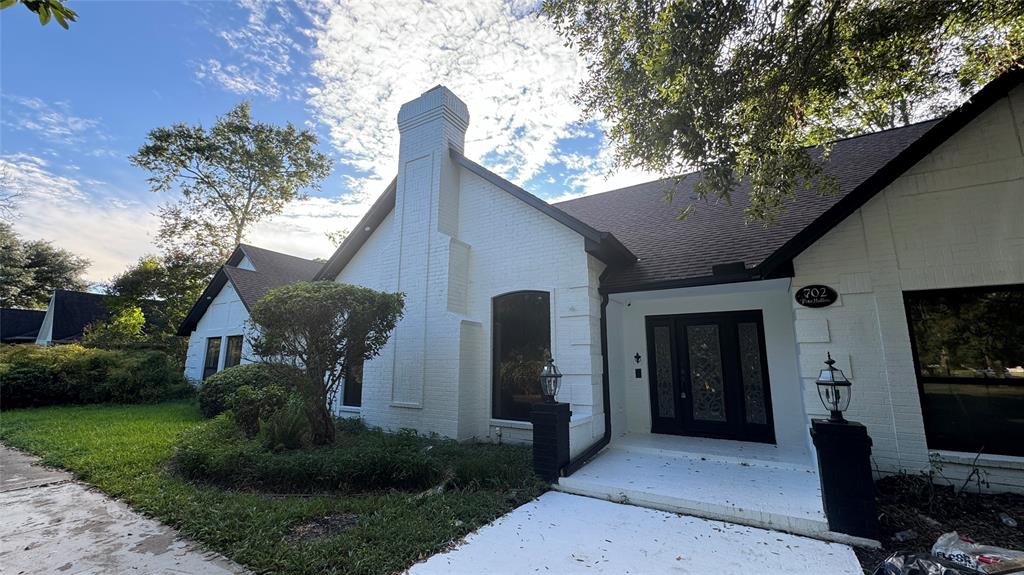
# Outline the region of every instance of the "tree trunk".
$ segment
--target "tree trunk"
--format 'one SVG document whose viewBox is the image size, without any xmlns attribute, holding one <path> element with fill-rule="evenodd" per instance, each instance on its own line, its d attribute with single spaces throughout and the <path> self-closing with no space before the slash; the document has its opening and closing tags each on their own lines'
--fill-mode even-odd
<svg viewBox="0 0 1024 575">
<path fill-rule="evenodd" d="M 335 429 L 333 417 L 328 407 L 326 386 L 322 383 L 323 377 L 318 379 L 314 377 L 307 383 L 308 387 L 307 392 L 304 394 L 306 398 L 312 437 L 311 438 L 314 445 L 327 445 L 333 443 L 335 438 Z"/>
</svg>

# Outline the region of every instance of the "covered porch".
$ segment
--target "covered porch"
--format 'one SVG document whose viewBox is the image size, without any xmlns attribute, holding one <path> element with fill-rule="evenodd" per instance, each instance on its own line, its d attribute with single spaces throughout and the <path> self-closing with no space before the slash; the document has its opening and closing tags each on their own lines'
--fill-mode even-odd
<svg viewBox="0 0 1024 575">
<path fill-rule="evenodd" d="M 608 447 L 569 476 L 559 478 L 557 490 L 655 509 L 842 542 L 866 544 L 870 542 L 830 531 L 823 504 L 818 467 L 809 431 L 810 415 L 804 404 L 807 394 L 800 377 L 790 280 L 786 278 L 610 295 L 607 309 L 609 398 L 612 434 Z"/>
</svg>

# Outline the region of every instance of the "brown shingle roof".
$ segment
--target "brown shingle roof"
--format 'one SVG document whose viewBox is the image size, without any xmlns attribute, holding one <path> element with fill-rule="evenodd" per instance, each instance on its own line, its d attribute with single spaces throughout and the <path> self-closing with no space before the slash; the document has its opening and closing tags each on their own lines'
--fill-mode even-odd
<svg viewBox="0 0 1024 575">
<path fill-rule="evenodd" d="M 749 204 L 749 185 L 744 181 L 731 196 L 731 203 L 717 198 L 696 202 L 696 211 L 684 221 L 677 218 L 679 211 L 693 201 L 693 185 L 700 177 L 699 173 L 689 174 L 676 186 L 672 204 L 666 201 L 666 192 L 676 183 L 673 178 L 665 179 L 557 203 L 557 207 L 596 228 L 610 232 L 640 259 L 635 264 L 611 271 L 601 284 L 604 289 L 614 291 L 664 282 L 711 276 L 713 265 L 743 262 L 748 270 L 754 268 L 846 195 L 871 176 L 936 124 L 936 120 L 843 140 L 835 143 L 826 168 L 838 181 L 838 194 L 823 196 L 811 191 L 801 191 L 772 226 L 744 222 L 744 210 Z"/>
</svg>

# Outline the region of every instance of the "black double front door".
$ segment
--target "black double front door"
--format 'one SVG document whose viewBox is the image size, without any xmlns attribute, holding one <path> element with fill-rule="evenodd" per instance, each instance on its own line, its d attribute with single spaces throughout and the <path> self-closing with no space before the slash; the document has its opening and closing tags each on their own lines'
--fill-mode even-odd
<svg viewBox="0 0 1024 575">
<path fill-rule="evenodd" d="M 648 316 L 647 332 L 652 418 L 652 432 L 774 443 L 774 431 L 762 316 L 760 310 L 659 316 Z"/>
</svg>

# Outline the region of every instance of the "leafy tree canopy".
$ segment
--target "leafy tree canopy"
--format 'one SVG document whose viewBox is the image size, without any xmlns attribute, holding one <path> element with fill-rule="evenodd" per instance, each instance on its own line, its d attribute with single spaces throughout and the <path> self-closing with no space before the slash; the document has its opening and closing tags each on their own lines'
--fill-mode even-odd
<svg viewBox="0 0 1024 575">
<path fill-rule="evenodd" d="M 30 11 L 36 14 L 41 25 L 47 25 L 52 17 L 59 25 L 65 29 L 69 28 L 68 21 L 73 22 L 77 20 L 77 13 L 65 5 L 63 0 L 0 0 L 0 9 L 6 9 L 18 3 L 24 6 Z"/>
<path fill-rule="evenodd" d="M 113 349 L 126 347 L 143 342 L 145 338 L 143 330 L 146 320 L 141 308 L 137 306 L 127 306 L 118 310 L 106 321 L 97 322 L 86 326 L 82 342 L 84 346 L 108 349 Z"/>
<path fill-rule="evenodd" d="M 619 163 L 678 174 L 697 169 L 703 172 L 694 189 L 698 198 L 728 197 L 743 177 L 752 185 L 748 218 L 770 222 L 799 188 L 814 185 L 823 192 L 834 190 L 834 179 L 820 173 L 820 165 L 803 149 L 857 133 L 904 124 L 943 112 L 988 80 L 1016 65 L 1024 54 L 1024 0 L 707 0 L 546 0 L 543 7 L 557 29 L 589 60 L 590 77 L 577 96 L 590 113 L 608 120 Z"/>
<path fill-rule="evenodd" d="M 88 260 L 44 241 L 23 241 L 8 223 L 0 222 L 0 307 L 43 308 L 47 306 L 55 289 L 84 290 L 89 285 L 81 278 L 89 265 Z"/>
<path fill-rule="evenodd" d="M 181 123 L 151 130 L 146 142 L 130 160 L 133 164 L 150 172 L 149 183 L 154 192 L 179 190 L 180 200 L 160 207 L 159 214 L 162 221 L 156 240 L 163 246 L 178 248 L 222 258 L 243 239 L 254 224 L 265 218 L 280 213 L 287 202 L 306 198 L 305 189 L 316 189 L 331 170 L 330 158 L 316 150 L 317 138 L 310 130 L 298 130 L 290 122 L 285 127 L 254 121 L 251 116 L 249 103 L 243 102 L 216 121 L 211 129 Z"/>
<path fill-rule="evenodd" d="M 250 337 L 253 353 L 263 358 L 282 358 L 305 371 L 307 388 L 302 391 L 309 405 L 314 443 L 321 444 L 333 442 L 334 428 L 329 408 L 330 402 L 337 392 L 347 366 L 359 359 L 366 360 L 376 356 L 385 344 L 403 312 L 404 296 L 398 293 L 384 293 L 361 287 L 327 281 L 299 282 L 273 289 L 252 307 L 250 315 L 253 331 Z"/>
<path fill-rule="evenodd" d="M 115 308 L 139 307 L 145 310 L 149 322 L 148 335 L 152 338 L 172 337 L 222 262 L 180 250 L 169 250 L 158 256 L 148 255 L 141 258 L 124 272 L 113 278 L 106 288 L 108 294 L 117 296 Z"/>
</svg>

